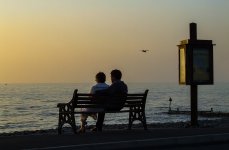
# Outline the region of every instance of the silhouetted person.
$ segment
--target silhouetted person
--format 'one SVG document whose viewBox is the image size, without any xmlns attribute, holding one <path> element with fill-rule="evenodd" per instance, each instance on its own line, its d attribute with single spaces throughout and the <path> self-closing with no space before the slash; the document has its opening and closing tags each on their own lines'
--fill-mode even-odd
<svg viewBox="0 0 229 150">
<path fill-rule="evenodd" d="M 79 131 L 77 132 L 82 133 L 84 133 L 86 130 L 85 126 L 87 123 L 87 119 L 89 116 L 93 118 L 95 120 L 97 120 L 97 115 L 98 114 L 92 112 L 100 111 L 104 110 L 102 108 L 102 110 L 98 108 L 83 108 L 81 111 L 86 113 L 83 113 L 81 115 L 81 127 Z M 100 72 L 96 74 L 95 79 L 97 83 L 93 86 L 92 87 L 90 92 L 91 94 L 95 94 L 96 91 L 107 89 L 109 86 L 109 85 L 105 83 L 106 79 L 106 75 L 102 72 Z M 93 113 L 88 113 L 86 112 L 91 112 Z"/>
<path fill-rule="evenodd" d="M 104 110 L 107 111 L 118 111 L 122 109 L 126 99 L 124 98 L 123 97 L 123 96 L 127 94 L 128 90 L 127 85 L 122 81 L 121 80 L 122 74 L 120 70 L 119 70 L 116 69 L 111 71 L 111 79 L 112 83 L 109 88 L 108 88 L 105 90 L 96 91 L 96 94 L 105 96 L 107 97 L 104 101 Z M 98 112 L 98 117 L 96 125 L 96 128 L 93 129 L 93 131 L 102 131 L 102 128 L 104 120 L 105 114 L 104 112 L 100 112 L 99 114 Z M 122 97 L 120 97 L 121 95 Z"/>
</svg>

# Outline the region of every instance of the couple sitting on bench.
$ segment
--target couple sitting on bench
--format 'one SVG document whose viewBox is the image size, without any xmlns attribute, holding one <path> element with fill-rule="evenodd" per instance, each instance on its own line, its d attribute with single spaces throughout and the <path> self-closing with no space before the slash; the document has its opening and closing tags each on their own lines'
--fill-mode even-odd
<svg viewBox="0 0 229 150">
<path fill-rule="evenodd" d="M 110 86 L 105 83 L 106 79 L 106 77 L 104 73 L 103 72 L 99 72 L 96 76 L 96 80 L 97 84 L 92 87 L 91 90 L 91 94 L 96 94 L 109 97 L 110 98 L 101 100 L 105 107 L 103 109 L 106 111 L 118 111 L 122 109 L 125 102 L 125 99 L 121 98 L 120 99 L 114 98 L 112 97 L 118 95 L 122 95 L 127 94 L 128 90 L 127 85 L 122 81 L 121 80 L 122 74 L 120 70 L 119 70 L 116 69 L 111 71 L 111 79 L 112 83 Z M 97 110 L 101 108 L 83 108 L 82 111 L 85 112 L 99 112 L 98 114 L 98 118 L 96 114 L 97 113 L 82 113 L 81 116 L 81 127 L 79 131 L 77 132 L 84 133 L 86 129 L 85 127 L 88 116 L 91 116 L 95 121 L 97 118 L 96 127 L 91 130 L 94 131 L 102 131 L 103 124 L 105 116 L 105 114 L 104 112 L 100 112 Z"/>
</svg>

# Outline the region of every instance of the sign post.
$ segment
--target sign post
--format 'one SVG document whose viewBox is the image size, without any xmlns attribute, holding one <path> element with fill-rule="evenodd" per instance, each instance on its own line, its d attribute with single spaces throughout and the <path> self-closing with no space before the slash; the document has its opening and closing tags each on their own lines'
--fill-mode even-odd
<svg viewBox="0 0 229 150">
<path fill-rule="evenodd" d="M 198 126 L 198 103 L 197 98 L 198 100 L 198 86 L 195 84 L 191 84 L 191 92 L 190 90 L 191 96 L 191 126 Z M 190 40 L 192 41 L 196 41 L 197 39 L 197 27 L 195 23 L 190 23 Z"/>
<path fill-rule="evenodd" d="M 214 80 L 213 79 L 213 47 L 212 40 L 197 40 L 197 27 L 196 23 L 190 23 L 190 39 L 186 40 L 182 40 L 178 46 L 179 50 L 179 84 L 189 85 L 191 86 L 190 90 L 191 108 L 191 126 L 198 126 L 198 85 L 208 85 L 213 84 Z"/>
</svg>

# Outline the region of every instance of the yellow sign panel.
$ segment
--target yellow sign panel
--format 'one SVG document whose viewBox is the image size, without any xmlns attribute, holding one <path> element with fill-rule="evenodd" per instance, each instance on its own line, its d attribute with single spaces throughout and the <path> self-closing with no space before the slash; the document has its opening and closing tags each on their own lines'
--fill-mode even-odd
<svg viewBox="0 0 229 150">
<path fill-rule="evenodd" d="M 180 78 L 179 81 L 180 79 L 180 84 L 185 84 L 186 82 L 186 58 L 185 49 L 184 48 L 180 48 L 179 52 L 180 54 L 180 64 L 179 62 L 180 66 L 179 65 L 180 69 L 180 73 L 179 71 L 180 75 L 179 74 Z"/>
</svg>

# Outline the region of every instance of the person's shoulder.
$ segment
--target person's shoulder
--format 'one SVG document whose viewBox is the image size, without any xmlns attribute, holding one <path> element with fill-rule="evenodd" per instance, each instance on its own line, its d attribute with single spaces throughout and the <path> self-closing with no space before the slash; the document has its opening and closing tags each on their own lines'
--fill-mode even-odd
<svg viewBox="0 0 229 150">
<path fill-rule="evenodd" d="M 104 88 L 105 87 L 108 87 L 111 86 L 105 83 L 103 83 Z"/>
<path fill-rule="evenodd" d="M 91 88 L 90 94 L 91 93 L 95 93 L 96 87 L 97 89 L 96 85 L 93 85 Z"/>
<path fill-rule="evenodd" d="M 109 85 L 105 83 L 98 83 L 94 86 L 97 87 L 109 87 Z"/>
<path fill-rule="evenodd" d="M 98 90 L 103 90 L 109 88 L 109 85 L 105 83 L 97 83 L 97 84 L 93 86 L 93 89 L 97 91 Z"/>
<path fill-rule="evenodd" d="M 125 89 L 129 88 L 128 87 L 127 84 L 123 81 L 120 81 L 119 86 Z"/>
<path fill-rule="evenodd" d="M 127 84 L 126 83 L 122 81 L 125 86 L 127 86 Z"/>
<path fill-rule="evenodd" d="M 96 84 L 92 86 L 91 89 L 93 89 L 97 87 L 97 84 Z"/>
<path fill-rule="evenodd" d="M 124 81 L 117 81 L 113 83 L 115 84 L 113 85 L 126 85 Z"/>
<path fill-rule="evenodd" d="M 127 85 L 122 81 L 117 81 L 113 83 L 112 84 L 110 87 L 111 88 L 116 88 L 127 87 Z"/>
</svg>

